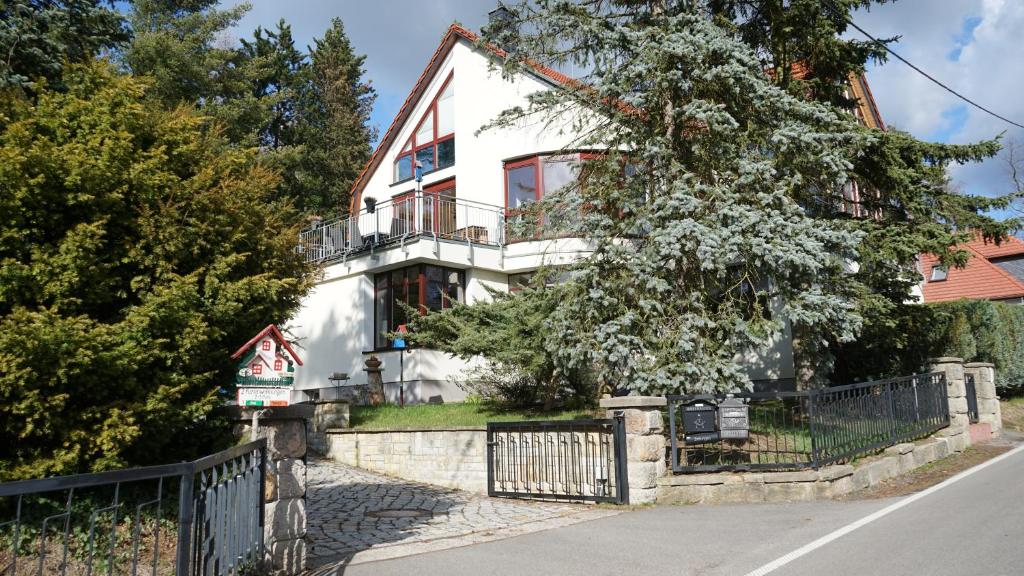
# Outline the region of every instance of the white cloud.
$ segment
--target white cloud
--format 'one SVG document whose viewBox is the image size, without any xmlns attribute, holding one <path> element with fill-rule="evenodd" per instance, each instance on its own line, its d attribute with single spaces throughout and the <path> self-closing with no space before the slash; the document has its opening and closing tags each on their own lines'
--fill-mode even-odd
<svg viewBox="0 0 1024 576">
<path fill-rule="evenodd" d="M 1019 73 L 1019 62 L 1024 61 L 1024 44 L 1020 41 L 1024 26 L 1024 2 L 1001 0 L 904 0 L 856 15 L 856 22 L 877 37 L 901 35 L 902 39 L 893 49 L 952 88 L 988 108 L 1015 121 L 1024 123 L 1024 76 Z M 888 123 L 924 138 L 938 138 L 953 143 L 967 143 L 1005 133 L 1007 137 L 1024 138 L 1023 131 L 966 104 L 893 58 L 886 65 L 869 69 L 868 78 L 883 116 Z M 980 164 L 952 168 L 952 177 L 968 191 L 992 195 L 1005 192 L 1009 184 L 1001 160 L 993 159 Z M 952 126 L 944 116 L 959 106 L 965 106 L 962 125 Z M 963 38 L 964 23 L 970 18 L 980 19 L 969 38 Z M 959 46 L 959 57 L 951 60 L 951 52 Z"/>
</svg>

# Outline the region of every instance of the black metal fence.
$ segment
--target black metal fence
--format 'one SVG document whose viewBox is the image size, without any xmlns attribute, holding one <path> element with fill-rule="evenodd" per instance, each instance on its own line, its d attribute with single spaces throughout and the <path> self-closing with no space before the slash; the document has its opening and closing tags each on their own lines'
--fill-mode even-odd
<svg viewBox="0 0 1024 576">
<path fill-rule="evenodd" d="M 799 392 L 771 392 L 733 395 L 747 405 L 749 413 L 749 433 L 745 439 L 720 439 L 714 436 L 691 435 L 687 443 L 682 416 L 686 407 L 699 403 L 719 403 L 725 397 L 705 395 L 667 397 L 671 436 L 670 459 L 672 470 L 677 473 L 741 470 L 779 470 L 811 468 L 848 461 L 900 442 L 923 437 L 949 425 L 949 416 L 945 375 L 940 372 L 885 380 Z"/>
<path fill-rule="evenodd" d="M 601 502 L 628 503 L 628 490 L 624 419 L 620 416 L 612 419 L 507 422 L 487 423 L 488 496 L 508 497 Z"/>
<path fill-rule="evenodd" d="M 975 423 L 979 422 L 979 415 L 978 402 L 976 390 L 975 375 L 968 372 L 965 376 L 965 390 L 969 421 L 971 423 Z"/>
<path fill-rule="evenodd" d="M 266 472 L 266 439 L 261 439 L 192 462 L 14 482 L 0 484 L 0 576 L 123 574 L 138 575 L 215 576 L 240 574 L 260 561 L 263 551 L 263 503 Z"/>
</svg>

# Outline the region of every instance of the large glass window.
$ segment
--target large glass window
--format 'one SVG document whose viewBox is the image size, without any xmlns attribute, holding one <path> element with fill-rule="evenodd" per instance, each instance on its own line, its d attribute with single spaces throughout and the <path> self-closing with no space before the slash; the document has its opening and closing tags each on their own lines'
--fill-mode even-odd
<svg viewBox="0 0 1024 576">
<path fill-rule="evenodd" d="M 439 137 L 454 133 L 454 93 L 452 84 L 450 81 L 438 99 L 437 108 L 437 133 Z"/>
<path fill-rule="evenodd" d="M 565 155 L 549 157 L 543 159 L 543 171 L 542 178 L 544 195 L 550 194 L 575 181 L 577 177 L 577 168 L 579 161 L 577 155 Z"/>
<path fill-rule="evenodd" d="M 395 161 L 394 181 L 398 182 L 413 178 L 415 174 L 414 166 L 418 163 L 422 168 L 424 174 L 435 170 L 452 166 L 455 162 L 454 129 L 454 89 L 450 75 L 442 88 L 421 118 L 414 133 L 409 139 Z"/>
<path fill-rule="evenodd" d="M 507 197 L 506 207 L 513 210 L 524 207 L 528 203 L 534 202 L 576 181 L 580 164 L 580 154 L 569 154 L 554 156 L 539 156 L 505 164 Z"/>
<path fill-rule="evenodd" d="M 454 138 L 449 138 L 449 139 L 441 141 L 437 144 L 437 169 L 444 168 L 454 165 L 455 161 L 455 151 Z"/>
<path fill-rule="evenodd" d="M 507 203 L 507 208 L 512 209 L 521 208 L 528 204 L 539 200 L 538 192 L 539 188 L 537 165 L 534 160 L 527 163 L 506 167 Z"/>
<path fill-rule="evenodd" d="M 386 334 L 398 331 L 400 326 L 408 324 L 409 319 L 403 304 L 424 311 L 431 310 L 435 311 L 450 307 L 452 302 L 464 302 L 465 275 L 462 270 L 428 265 L 416 265 L 375 275 L 374 281 L 375 291 L 375 305 L 374 316 L 375 336 L 374 344 L 376 349 L 385 349 L 393 346 Z"/>
<path fill-rule="evenodd" d="M 407 154 L 398 158 L 395 164 L 395 173 L 394 178 L 395 182 L 409 179 L 413 177 L 413 171 L 412 154 Z"/>
</svg>

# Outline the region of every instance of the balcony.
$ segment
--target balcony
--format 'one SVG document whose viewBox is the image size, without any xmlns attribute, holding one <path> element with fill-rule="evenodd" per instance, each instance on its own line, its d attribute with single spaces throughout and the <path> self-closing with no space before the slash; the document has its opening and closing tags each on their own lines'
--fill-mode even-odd
<svg viewBox="0 0 1024 576">
<path fill-rule="evenodd" d="M 413 196 L 398 200 L 390 200 L 377 204 L 372 212 L 365 208 L 355 215 L 320 223 L 300 233 L 299 251 L 304 254 L 306 262 L 325 262 L 345 259 L 382 248 L 399 245 L 424 237 L 479 244 L 500 246 L 504 244 L 504 211 L 501 207 L 434 194 L 418 192 Z"/>
</svg>

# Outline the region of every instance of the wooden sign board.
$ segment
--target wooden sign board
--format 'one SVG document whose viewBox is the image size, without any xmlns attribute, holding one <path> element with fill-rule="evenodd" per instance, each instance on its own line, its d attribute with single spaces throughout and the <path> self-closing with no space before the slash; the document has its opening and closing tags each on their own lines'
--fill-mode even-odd
<svg viewBox="0 0 1024 576">
<path fill-rule="evenodd" d="M 262 386 L 258 387 L 239 387 L 237 390 L 237 400 L 239 406 L 271 407 L 276 406 L 287 406 L 290 404 L 291 392 L 291 387 L 271 387 Z"/>
</svg>

